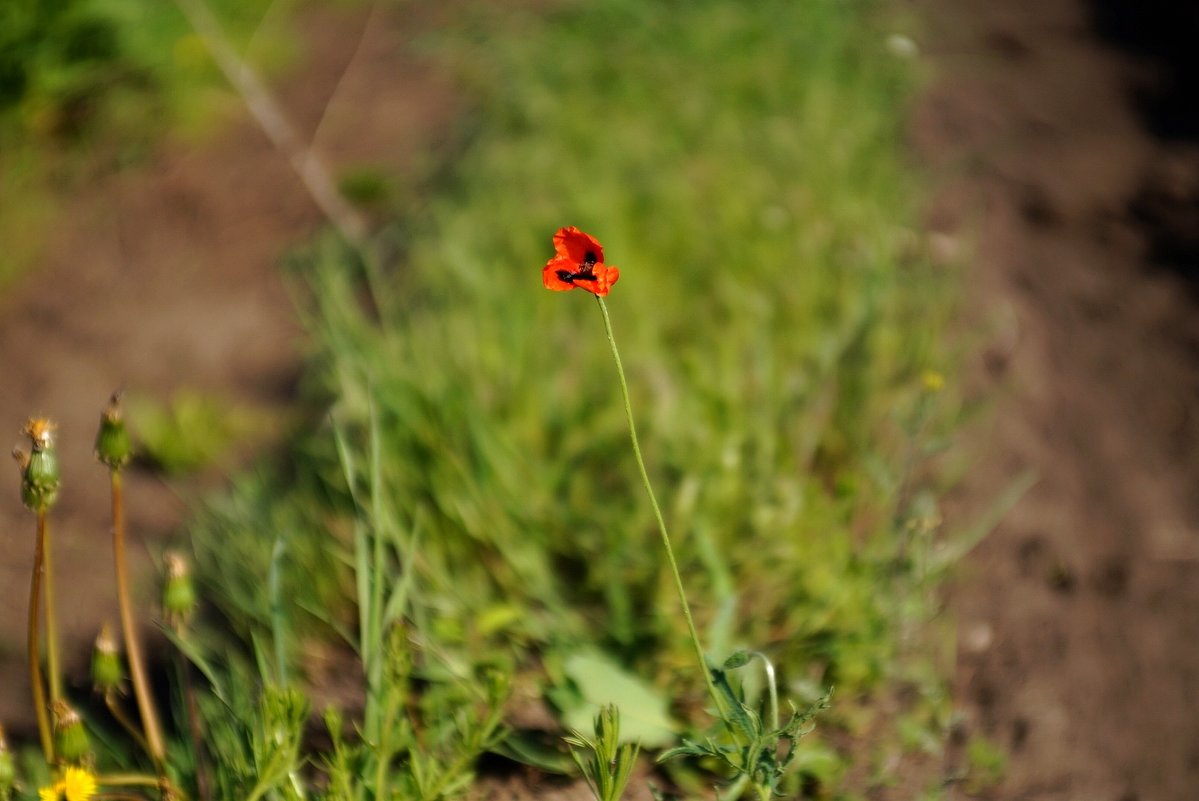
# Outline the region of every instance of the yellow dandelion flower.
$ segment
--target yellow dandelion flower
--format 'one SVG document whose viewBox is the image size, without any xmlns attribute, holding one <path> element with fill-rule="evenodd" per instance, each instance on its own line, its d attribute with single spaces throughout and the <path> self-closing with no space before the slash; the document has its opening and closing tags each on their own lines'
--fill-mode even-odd
<svg viewBox="0 0 1199 801">
<path fill-rule="evenodd" d="M 88 770 L 72 766 L 67 768 L 63 779 L 60 783 L 66 796 L 66 801 L 89 801 L 95 795 L 97 788 L 96 777 Z"/>
<path fill-rule="evenodd" d="M 47 447 L 52 443 L 53 433 L 57 426 L 49 420 L 44 418 L 32 418 L 27 421 L 23 431 L 32 441 L 35 449 Z"/>
<path fill-rule="evenodd" d="M 927 369 L 922 372 L 921 377 L 921 383 L 924 390 L 931 394 L 939 392 L 944 386 L 945 380 L 943 375 L 938 371 Z"/>
<path fill-rule="evenodd" d="M 52 786 L 43 787 L 39 789 L 39 801 L 60 801 L 63 797 L 67 801 L 90 801 L 97 792 L 97 784 L 95 775 L 88 770 L 80 767 L 67 767 L 61 779 Z"/>
</svg>

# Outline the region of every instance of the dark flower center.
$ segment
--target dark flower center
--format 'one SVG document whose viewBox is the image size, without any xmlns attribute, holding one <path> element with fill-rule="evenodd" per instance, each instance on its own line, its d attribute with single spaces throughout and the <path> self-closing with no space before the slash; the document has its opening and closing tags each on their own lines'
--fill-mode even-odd
<svg viewBox="0 0 1199 801">
<path fill-rule="evenodd" d="M 578 281 L 596 281 L 593 271 L 595 266 L 598 262 L 598 254 L 594 251 L 589 250 L 584 253 L 584 258 L 577 271 L 561 270 L 556 270 L 556 275 L 558 279 L 566 283 L 572 284 Z"/>
</svg>

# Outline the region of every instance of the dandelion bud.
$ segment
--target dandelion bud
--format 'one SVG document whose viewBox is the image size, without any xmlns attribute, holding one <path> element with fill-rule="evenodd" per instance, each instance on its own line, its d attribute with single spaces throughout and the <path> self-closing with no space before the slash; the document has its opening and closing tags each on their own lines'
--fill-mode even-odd
<svg viewBox="0 0 1199 801">
<path fill-rule="evenodd" d="M 53 727 L 55 743 L 55 753 L 64 763 L 77 764 L 92 761 L 93 757 L 88 736 L 80 716 L 66 701 L 58 700 L 52 706 Z"/>
<path fill-rule="evenodd" d="M 27 423 L 23 432 L 30 438 L 33 452 L 28 456 L 15 450 L 14 454 L 22 468 L 22 501 L 27 508 L 36 511 L 44 511 L 53 505 L 57 497 L 60 481 L 59 467 L 54 447 L 53 433 L 56 426 L 48 420 L 41 418 L 32 418 Z"/>
<path fill-rule="evenodd" d="M 91 667 L 93 685 L 98 693 L 107 693 L 116 689 L 123 679 L 123 671 L 120 658 L 118 644 L 109 626 L 106 622 L 95 639 Z"/>
<path fill-rule="evenodd" d="M 8 746 L 2 726 L 0 729 L 0 801 L 7 801 L 10 797 L 16 778 L 16 770 L 14 756 Z"/>
<path fill-rule="evenodd" d="M 185 622 L 192 616 L 196 603 L 196 595 L 190 572 L 190 567 L 184 555 L 174 551 L 168 551 L 164 556 L 166 571 L 166 579 L 164 589 L 163 606 L 166 617 L 175 623 Z"/>
<path fill-rule="evenodd" d="M 125 426 L 120 406 L 121 394 L 117 392 L 111 396 L 108 404 L 101 415 L 101 420 L 95 443 L 95 452 L 98 459 L 112 470 L 118 470 L 128 463 L 132 454 L 131 440 Z"/>
</svg>

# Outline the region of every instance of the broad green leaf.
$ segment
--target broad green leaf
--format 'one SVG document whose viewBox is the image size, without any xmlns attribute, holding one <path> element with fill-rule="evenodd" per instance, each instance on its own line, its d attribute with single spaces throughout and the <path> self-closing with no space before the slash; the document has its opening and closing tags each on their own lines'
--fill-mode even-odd
<svg viewBox="0 0 1199 801">
<path fill-rule="evenodd" d="M 566 727 L 586 733 L 592 729 L 594 716 L 604 704 L 614 704 L 619 708 L 621 725 L 620 742 L 637 742 L 646 748 L 660 748 L 675 741 L 675 725 L 669 716 L 667 700 L 660 692 L 607 657 L 594 653 L 579 653 L 568 658 L 564 666 L 565 675 L 575 684 L 581 698 L 577 704 L 563 710 L 563 722 Z"/>
</svg>

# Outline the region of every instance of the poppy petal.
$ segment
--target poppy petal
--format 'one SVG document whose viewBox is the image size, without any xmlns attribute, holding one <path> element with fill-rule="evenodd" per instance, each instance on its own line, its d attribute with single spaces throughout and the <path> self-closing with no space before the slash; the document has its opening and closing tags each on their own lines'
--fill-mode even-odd
<svg viewBox="0 0 1199 801">
<path fill-rule="evenodd" d="M 589 254 L 594 262 L 603 262 L 603 249 L 599 242 L 593 237 L 583 232 L 574 226 L 560 228 L 554 235 L 553 240 L 556 253 L 560 256 L 565 256 L 575 263 L 576 269 L 588 260 Z"/>
<path fill-rule="evenodd" d="M 565 291 L 576 288 L 574 284 L 563 280 L 558 275 L 560 270 L 572 274 L 577 271 L 577 265 L 564 256 L 555 256 L 549 260 L 543 269 L 543 283 L 545 288 L 556 291 Z"/>
<path fill-rule="evenodd" d="M 600 297 L 607 296 L 611 287 L 619 279 L 619 272 L 618 268 L 602 264 L 596 264 L 590 277 L 586 279 L 576 279 L 574 285 Z"/>
<path fill-rule="evenodd" d="M 610 288 L 618 281 L 620 273 L 618 268 L 614 266 L 602 265 L 597 265 L 596 273 L 599 277 L 596 294 L 602 297 L 607 295 Z"/>
</svg>

